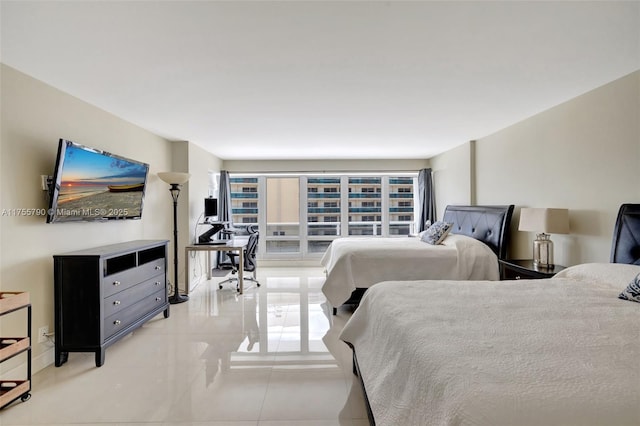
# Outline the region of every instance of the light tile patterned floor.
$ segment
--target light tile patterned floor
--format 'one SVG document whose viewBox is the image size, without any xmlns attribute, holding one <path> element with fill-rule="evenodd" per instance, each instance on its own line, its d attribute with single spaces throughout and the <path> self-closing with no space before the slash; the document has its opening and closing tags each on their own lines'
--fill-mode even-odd
<svg viewBox="0 0 640 426">
<path fill-rule="evenodd" d="M 70 353 L 68 362 L 59 368 L 50 366 L 34 375 L 32 398 L 24 403 L 18 401 L 0 412 L 1 425 L 112 425 L 277 426 L 368 426 L 362 394 L 357 379 L 351 373 L 351 351 L 337 336 L 349 316 L 348 310 L 341 310 L 333 317 L 320 290 L 324 277 L 320 268 L 261 268 L 258 274 L 262 287 L 251 287 L 239 296 L 229 284 L 219 291 L 217 283 L 222 277 L 203 282 L 191 293 L 189 302 L 171 306 L 171 318 L 165 319 L 160 315 L 107 350 L 105 364 L 99 368 L 95 367 L 93 354 Z"/>
</svg>

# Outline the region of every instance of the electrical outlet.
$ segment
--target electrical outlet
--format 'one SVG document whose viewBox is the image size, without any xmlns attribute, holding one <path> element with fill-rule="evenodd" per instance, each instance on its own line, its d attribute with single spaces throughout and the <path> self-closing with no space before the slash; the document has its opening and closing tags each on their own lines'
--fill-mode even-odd
<svg viewBox="0 0 640 426">
<path fill-rule="evenodd" d="M 48 336 L 49 330 L 49 325 L 41 327 L 38 330 L 38 343 L 43 343 L 47 341 L 48 339 L 47 334 Z"/>
</svg>

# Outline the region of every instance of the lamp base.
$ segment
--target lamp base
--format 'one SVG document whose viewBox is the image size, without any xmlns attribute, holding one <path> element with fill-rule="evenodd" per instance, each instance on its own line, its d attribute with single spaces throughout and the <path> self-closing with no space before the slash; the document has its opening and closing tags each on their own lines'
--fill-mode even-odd
<svg viewBox="0 0 640 426">
<path fill-rule="evenodd" d="M 549 238 L 549 234 L 542 233 L 537 235 L 537 239 L 533 241 L 533 249 L 534 267 L 539 268 L 546 268 L 546 269 L 554 267 L 553 252 L 553 242 Z"/>
<path fill-rule="evenodd" d="M 172 304 L 177 304 L 185 302 L 189 300 L 189 296 L 177 293 L 174 293 L 173 295 L 168 298 L 169 303 Z"/>
</svg>

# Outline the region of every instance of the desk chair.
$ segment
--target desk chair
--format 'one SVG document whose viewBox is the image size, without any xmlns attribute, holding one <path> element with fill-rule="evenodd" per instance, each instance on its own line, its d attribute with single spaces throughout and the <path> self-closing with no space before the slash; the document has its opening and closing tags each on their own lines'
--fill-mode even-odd
<svg viewBox="0 0 640 426">
<path fill-rule="evenodd" d="M 243 253 L 244 265 L 242 265 L 244 271 L 253 273 L 251 277 L 244 276 L 242 280 L 255 282 L 259 288 L 260 284 L 256 278 L 257 261 L 256 260 L 256 252 L 258 244 L 259 233 L 255 226 L 252 225 L 247 228 L 249 234 L 248 241 Z M 239 265 L 238 264 L 238 254 L 234 252 L 225 252 L 231 261 L 232 269 L 231 274 L 234 275 L 238 272 Z M 239 285 L 237 277 L 232 276 L 231 278 L 224 280 L 219 283 L 219 289 L 222 289 L 222 284 L 229 282 L 236 282 L 236 289 L 239 290 Z"/>
<path fill-rule="evenodd" d="M 225 227 L 220 232 L 219 238 L 223 240 L 228 240 L 234 237 L 239 235 L 244 236 L 248 235 L 247 226 L 237 226 L 234 224 L 225 221 Z M 229 252 L 219 251 L 217 255 L 216 269 L 235 269 L 230 257 L 228 256 Z"/>
</svg>

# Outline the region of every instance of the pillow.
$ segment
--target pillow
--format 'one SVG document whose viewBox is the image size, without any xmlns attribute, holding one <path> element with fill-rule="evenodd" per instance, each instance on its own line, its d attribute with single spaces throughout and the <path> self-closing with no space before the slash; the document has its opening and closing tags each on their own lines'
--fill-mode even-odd
<svg viewBox="0 0 640 426">
<path fill-rule="evenodd" d="M 433 245 L 437 245 L 441 243 L 447 235 L 452 227 L 452 223 L 448 223 L 440 221 L 437 221 L 427 229 L 421 237 L 421 240 L 425 242 Z"/>
<path fill-rule="evenodd" d="M 425 234 L 431 225 L 431 221 L 429 220 L 428 219 L 425 223 L 425 227 L 423 231 L 422 231 L 417 234 L 417 237 L 422 238 Z M 416 236 L 415 234 L 414 236 Z M 411 234 L 410 235 L 411 237 Z"/>
<path fill-rule="evenodd" d="M 553 279 L 560 278 L 565 278 L 588 282 L 592 285 L 596 285 L 602 288 L 609 288 L 616 291 L 616 295 L 623 286 L 627 284 L 637 276 L 640 272 L 640 266 L 627 264 L 613 263 L 585 263 L 571 266 L 561 271 L 554 276 Z"/>
<path fill-rule="evenodd" d="M 638 274 L 629 284 L 626 289 L 621 292 L 618 297 L 621 299 L 632 301 L 640 303 L 640 274 Z"/>
</svg>

